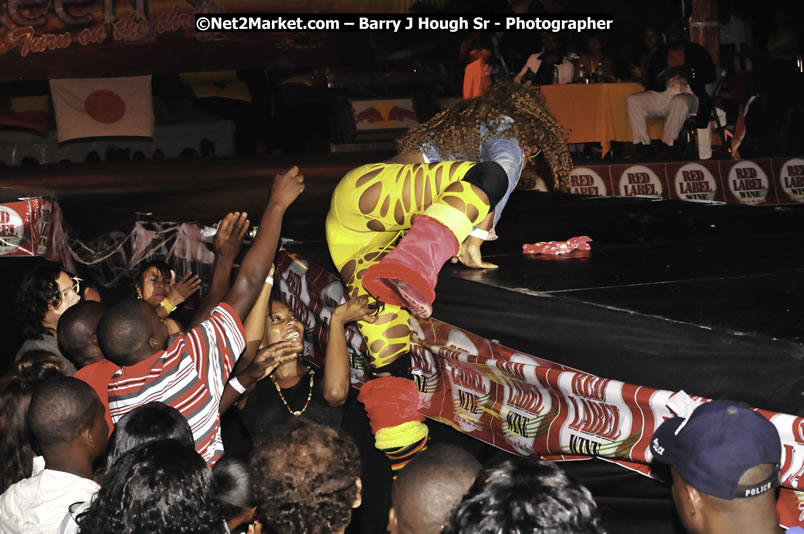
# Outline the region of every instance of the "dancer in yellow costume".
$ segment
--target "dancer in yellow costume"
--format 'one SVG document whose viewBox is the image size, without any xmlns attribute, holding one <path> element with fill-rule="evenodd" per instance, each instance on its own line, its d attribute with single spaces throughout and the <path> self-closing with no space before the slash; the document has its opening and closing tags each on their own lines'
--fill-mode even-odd
<svg viewBox="0 0 804 534">
<path fill-rule="evenodd" d="M 504 170 L 495 162 L 480 163 L 447 161 L 427 164 L 379 163 L 364 165 L 349 172 L 336 187 L 326 222 L 327 241 L 333 261 L 346 285 L 349 299 L 366 293 L 382 303 L 375 323 L 358 322 L 358 327 L 366 342 L 375 376 L 409 377 L 407 353 L 410 349 L 410 313 L 426 318 L 431 314 L 437 276 L 445 262 L 459 253 L 460 245 L 506 192 L 507 180 Z M 402 420 L 394 420 L 390 431 L 387 427 L 375 433 L 378 447 L 388 454 L 395 469 L 401 468 L 413 454 L 425 447 L 427 435 L 426 425 L 402 415 Z M 377 387 L 374 380 L 365 386 L 361 398 L 374 422 L 381 420 L 388 422 L 387 413 L 379 414 L 385 401 L 367 398 L 368 391 L 382 391 L 384 396 L 404 395 L 400 389 Z M 410 414 L 415 412 L 415 384 L 409 380 L 392 382 L 406 389 L 413 388 L 414 407 Z"/>
</svg>

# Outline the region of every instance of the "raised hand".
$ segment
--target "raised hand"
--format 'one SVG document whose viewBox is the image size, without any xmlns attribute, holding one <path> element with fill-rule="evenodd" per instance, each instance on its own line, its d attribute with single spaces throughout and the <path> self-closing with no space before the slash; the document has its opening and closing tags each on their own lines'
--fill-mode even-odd
<svg viewBox="0 0 804 534">
<path fill-rule="evenodd" d="M 243 237 L 251 225 L 246 212 L 231 212 L 220 222 L 214 239 L 213 246 L 216 254 L 232 258 L 236 257 L 239 252 L 242 242 Z"/>
<path fill-rule="evenodd" d="M 186 300 L 187 298 L 200 289 L 201 284 L 201 280 L 199 276 L 192 273 L 188 272 L 179 279 L 176 283 L 171 286 L 167 299 L 173 306 L 177 306 Z"/>
<path fill-rule="evenodd" d="M 282 174 L 278 174 L 274 179 L 272 189 L 270 203 L 279 205 L 285 208 L 291 205 L 304 189 L 304 177 L 300 174 L 297 166 L 293 166 L 290 170 Z"/>
<path fill-rule="evenodd" d="M 361 295 L 350 300 L 345 303 L 340 305 L 334 309 L 332 315 L 333 319 L 338 319 L 344 324 L 356 321 L 363 321 L 371 323 L 375 322 L 377 318 L 374 314 L 376 309 L 369 300 L 369 296 Z"/>
<path fill-rule="evenodd" d="M 252 380 L 257 381 L 267 377 L 278 367 L 286 361 L 296 358 L 303 349 L 303 341 L 300 339 L 291 341 L 287 340 L 280 341 L 262 349 L 258 352 L 254 360 L 244 372 L 249 375 Z"/>
</svg>

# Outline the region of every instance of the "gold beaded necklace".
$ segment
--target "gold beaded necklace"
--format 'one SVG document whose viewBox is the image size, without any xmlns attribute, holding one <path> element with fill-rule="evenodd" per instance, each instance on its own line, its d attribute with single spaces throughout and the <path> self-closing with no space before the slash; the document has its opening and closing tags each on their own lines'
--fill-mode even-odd
<svg viewBox="0 0 804 534">
<path fill-rule="evenodd" d="M 309 392 L 304 407 L 300 410 L 292 410 L 284 396 L 279 385 L 276 381 L 275 377 L 271 374 L 271 378 L 276 388 L 278 394 L 283 403 L 291 415 L 296 416 L 302 415 L 308 407 L 313 394 L 314 378 L 314 372 L 313 368 L 308 370 L 310 376 L 309 383 Z"/>
</svg>

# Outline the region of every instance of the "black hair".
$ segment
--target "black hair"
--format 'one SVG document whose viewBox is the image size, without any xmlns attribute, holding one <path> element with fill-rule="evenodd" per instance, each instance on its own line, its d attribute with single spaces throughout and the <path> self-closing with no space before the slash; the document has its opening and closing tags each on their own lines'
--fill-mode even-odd
<svg viewBox="0 0 804 534">
<path fill-rule="evenodd" d="M 143 277 L 151 267 L 156 267 L 162 277 L 170 281 L 171 279 L 171 266 L 166 262 L 162 260 L 151 260 L 141 263 L 135 279 L 135 285 L 142 291 L 144 283 Z"/>
<path fill-rule="evenodd" d="M 432 534 L 441 532 L 441 528 L 452 509 L 456 506 L 473 483 L 482 466 L 472 455 L 459 447 L 452 445 L 439 444 L 431 447 L 414 458 L 400 473 L 393 486 L 392 499 L 400 531 L 405 533 Z"/>
<path fill-rule="evenodd" d="M 518 459 L 503 461 L 481 471 L 473 485 L 450 516 L 443 530 L 443 534 L 496 534 L 500 532 L 544 534 L 604 534 L 604 530 L 596 504 L 588 490 L 571 479 L 566 473 L 553 463 Z"/>
<path fill-rule="evenodd" d="M 26 273 L 20 284 L 17 295 L 17 316 L 23 337 L 27 339 L 42 339 L 46 334 L 56 334 L 43 325 L 44 318 L 48 311 L 48 306 L 58 307 L 61 303 L 62 296 L 57 281 L 62 269 L 57 265 L 49 263 L 38 265 Z"/>
<path fill-rule="evenodd" d="M 198 453 L 174 440 L 164 440 L 145 443 L 123 454 L 106 473 L 103 485 L 86 511 L 77 517 L 80 534 L 105 534 L 111 532 L 118 534 L 224 534 L 224 521 L 211 490 L 211 473 L 205 462 Z"/>
<path fill-rule="evenodd" d="M 177 409 L 160 402 L 151 402 L 135 408 L 123 416 L 117 423 L 109 443 L 106 460 L 106 466 L 107 470 L 124 454 L 135 447 L 148 442 L 168 439 L 172 439 L 189 448 L 194 448 L 194 440 L 192 431 L 186 419 Z"/>
<path fill-rule="evenodd" d="M 35 349 L 28 351 L 21 355 L 15 364 L 13 374 L 18 376 L 25 381 L 30 382 L 41 379 L 50 378 L 56 378 L 65 376 L 67 369 L 67 364 L 64 359 L 48 351 Z"/>
<path fill-rule="evenodd" d="M 95 419 L 98 409 L 102 407 L 96 393 L 87 383 L 72 377 L 62 377 L 50 380 L 44 380 L 37 383 L 32 396 L 28 413 L 28 420 L 32 435 L 43 449 L 56 444 L 70 442 L 81 432 L 90 427 Z"/>
<path fill-rule="evenodd" d="M 256 502 L 252 490 L 248 462 L 244 459 L 228 452 L 216 462 L 212 469 L 212 479 L 214 494 L 220 506 L 225 520 L 229 521 L 241 515 L 247 510 L 256 506 Z"/>
<path fill-rule="evenodd" d="M 112 307 L 106 310 L 98 325 L 97 331 L 98 343 L 105 357 L 109 360 L 121 366 L 128 366 L 137 363 L 134 355 L 148 343 L 152 332 L 147 319 L 145 307 L 151 308 L 142 301 L 131 299 L 123 299 Z"/>
<path fill-rule="evenodd" d="M 60 318 L 57 327 L 57 338 L 60 350 L 78 369 L 93 361 L 86 355 L 86 349 L 91 344 L 90 337 L 97 334 L 97 328 L 104 309 L 102 304 L 92 301 L 81 301 L 64 312 Z"/>
<path fill-rule="evenodd" d="M 358 494 L 356 479 L 360 476 L 361 466 L 358 451 L 351 437 L 331 427 L 314 423 L 302 417 L 296 417 L 256 446 L 250 464 L 253 490 L 257 503 L 257 517 L 264 526 L 275 532 L 293 532 L 299 534 L 330 534 L 343 528 L 350 522 L 352 506 Z"/>
</svg>

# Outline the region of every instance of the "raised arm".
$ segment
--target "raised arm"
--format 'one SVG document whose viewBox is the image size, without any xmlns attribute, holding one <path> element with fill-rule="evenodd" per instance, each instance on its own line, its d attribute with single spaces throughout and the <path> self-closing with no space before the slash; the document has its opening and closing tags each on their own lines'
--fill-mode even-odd
<svg viewBox="0 0 804 534">
<path fill-rule="evenodd" d="M 322 387 L 322 391 L 325 401 L 331 406 L 341 406 L 347 399 L 351 383 L 350 376 L 350 367 L 346 343 L 345 330 L 345 325 L 351 322 L 359 320 L 373 323 L 378 318 L 373 315 L 374 310 L 370 307 L 368 297 L 364 295 L 352 299 L 334 309 L 330 321 L 330 329 L 324 365 L 324 377 Z"/>
<path fill-rule="evenodd" d="M 248 229 L 250 224 L 246 213 L 234 212 L 228 214 L 220 223 L 214 239 L 213 246 L 215 253 L 215 261 L 211 285 L 209 290 L 187 328 L 192 328 L 198 325 L 207 318 L 212 309 L 222 300 L 229 286 L 230 274 L 236 258 L 240 250 L 243 237 Z"/>
<path fill-rule="evenodd" d="M 264 335 L 267 312 L 273 286 L 274 265 L 272 266 L 256 302 L 249 313 L 244 323 L 244 327 L 246 335 L 246 349 L 239 359 L 232 374 L 236 375 L 250 365 L 258 351 Z"/>
<path fill-rule="evenodd" d="M 230 305 L 242 320 L 253 306 L 264 283 L 266 277 L 274 261 L 280 235 L 283 217 L 286 210 L 304 189 L 303 176 L 299 174 L 298 167 L 293 166 L 288 172 L 275 176 L 270 199 L 260 222 L 260 228 L 251 247 L 246 254 L 234 283 L 224 298 L 224 302 Z"/>
</svg>

